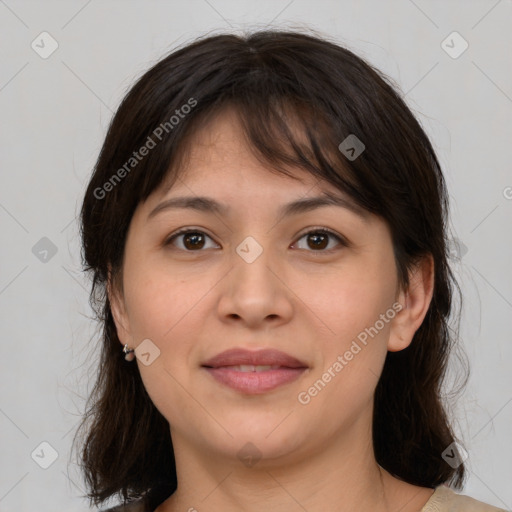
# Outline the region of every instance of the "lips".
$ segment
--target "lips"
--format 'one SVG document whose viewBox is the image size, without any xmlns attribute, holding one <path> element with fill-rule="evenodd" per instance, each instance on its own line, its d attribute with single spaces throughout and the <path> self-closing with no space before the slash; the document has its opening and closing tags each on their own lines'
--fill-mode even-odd
<svg viewBox="0 0 512 512">
<path fill-rule="evenodd" d="M 307 364 L 301 361 L 296 358 L 285 353 L 274 349 L 264 349 L 257 351 L 251 351 L 244 349 L 239 349 L 235 348 L 223 352 L 204 362 L 201 366 L 212 368 L 247 366 L 268 366 L 277 368 L 281 367 L 288 368 L 308 368 Z"/>
<path fill-rule="evenodd" d="M 221 353 L 205 362 L 202 366 L 218 383 L 245 394 L 254 395 L 266 393 L 278 387 L 291 382 L 301 377 L 308 368 L 307 364 L 285 353 L 272 349 L 265 349 L 257 351 L 251 351 L 243 349 L 231 349 Z"/>
</svg>

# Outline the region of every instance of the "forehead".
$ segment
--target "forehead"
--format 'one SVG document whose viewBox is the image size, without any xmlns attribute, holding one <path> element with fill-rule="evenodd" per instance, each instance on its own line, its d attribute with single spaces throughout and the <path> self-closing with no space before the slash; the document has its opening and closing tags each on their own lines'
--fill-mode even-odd
<svg viewBox="0 0 512 512">
<path fill-rule="evenodd" d="M 312 189 L 332 191 L 337 190 L 331 183 L 300 168 L 285 166 L 289 176 L 278 171 L 265 161 L 246 138 L 242 124 L 235 109 L 227 107 L 206 121 L 184 141 L 179 161 L 156 195 L 163 197 L 173 190 L 180 190 L 192 186 L 199 186 L 204 190 L 221 190 L 233 187 L 237 188 L 250 185 L 255 193 L 259 190 L 268 191 L 277 187 L 288 190 L 288 193 L 304 193 Z M 290 125 L 294 138 L 306 144 L 305 137 L 296 125 Z"/>
<path fill-rule="evenodd" d="M 331 183 L 300 168 L 287 168 L 290 176 L 276 170 L 258 158 L 258 153 L 253 151 L 246 139 L 238 117 L 231 111 L 227 111 L 205 124 L 187 141 L 186 158 L 181 160 L 181 165 L 176 179 L 162 187 L 147 206 L 149 220 L 162 211 L 180 208 L 226 215 L 232 210 L 231 205 L 235 205 L 237 210 L 241 208 L 259 216 L 262 212 L 259 205 L 264 205 L 265 213 L 276 207 L 283 217 L 309 211 L 322 206 L 340 206 L 353 212 L 366 222 L 369 214 Z M 159 203 L 156 207 L 152 203 Z"/>
</svg>

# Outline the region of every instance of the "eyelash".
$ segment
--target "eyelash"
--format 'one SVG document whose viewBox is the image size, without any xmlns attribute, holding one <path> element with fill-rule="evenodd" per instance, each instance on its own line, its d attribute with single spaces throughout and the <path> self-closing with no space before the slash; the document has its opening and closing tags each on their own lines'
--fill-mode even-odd
<svg viewBox="0 0 512 512">
<path fill-rule="evenodd" d="M 320 234 L 327 235 L 337 240 L 342 247 L 349 247 L 350 245 L 348 241 L 343 237 L 335 232 L 327 228 L 314 228 L 300 235 L 297 241 L 310 234 Z M 164 246 L 172 245 L 172 242 L 181 235 L 192 233 L 204 235 L 213 240 L 213 238 L 203 231 L 198 229 L 184 228 L 169 236 L 164 243 Z M 325 250 L 321 249 L 316 251 L 314 250 L 309 250 L 306 252 L 317 253 L 325 253 L 330 254 L 331 252 L 339 249 L 333 248 Z M 177 249 L 187 253 L 199 252 L 205 252 L 201 248 L 195 251 L 183 249 Z M 299 250 L 305 250 L 304 248 Z"/>
</svg>

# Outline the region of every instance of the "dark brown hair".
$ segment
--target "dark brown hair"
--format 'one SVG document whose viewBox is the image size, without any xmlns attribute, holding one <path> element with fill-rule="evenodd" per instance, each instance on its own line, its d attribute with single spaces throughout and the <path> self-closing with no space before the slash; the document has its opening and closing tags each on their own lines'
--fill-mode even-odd
<svg viewBox="0 0 512 512">
<path fill-rule="evenodd" d="M 171 186 L 179 172 L 181 160 L 197 128 L 209 117 L 227 107 L 234 107 L 242 122 L 245 136 L 257 158 L 293 178 L 292 168 L 301 168 L 350 195 L 357 204 L 385 220 L 390 227 L 400 285 L 408 287 L 408 272 L 421 257 L 431 254 L 435 264 L 435 287 L 430 307 L 409 348 L 388 354 L 375 394 L 373 436 L 376 461 L 393 475 L 409 483 L 432 488 L 447 482 L 460 489 L 465 477 L 464 464 L 452 469 L 440 455 L 455 440 L 442 401 L 441 387 L 456 332 L 448 326 L 456 284 L 448 263 L 447 237 L 448 195 L 440 166 L 429 139 L 390 80 L 352 52 L 325 37 L 290 31 L 266 30 L 242 36 L 227 34 L 204 37 L 169 54 L 145 73 L 128 92 L 112 120 L 84 198 L 81 214 L 84 269 L 92 273 L 91 303 L 101 324 L 101 359 L 95 383 L 80 430 L 86 434 L 82 442 L 81 461 L 91 500 L 97 505 L 117 494 L 126 500 L 147 495 L 158 505 L 176 489 L 176 473 L 168 422 L 154 406 L 143 385 L 137 366 L 124 361 L 105 288 L 112 268 L 112 281 L 121 288 L 122 264 L 127 231 L 135 208 L 168 179 Z M 358 158 L 350 159 L 337 147 L 350 135 L 355 135 L 366 147 Z M 134 152 L 152 146 L 144 157 L 134 159 Z M 300 126 L 300 134 L 292 131 L 292 121 Z"/>
</svg>

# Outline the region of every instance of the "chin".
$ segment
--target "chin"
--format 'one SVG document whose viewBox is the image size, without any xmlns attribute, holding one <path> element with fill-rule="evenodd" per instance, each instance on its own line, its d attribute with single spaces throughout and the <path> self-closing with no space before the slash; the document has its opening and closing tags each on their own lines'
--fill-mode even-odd
<svg viewBox="0 0 512 512">
<path fill-rule="evenodd" d="M 237 415 L 237 421 L 222 423 L 230 435 L 223 435 L 222 440 L 218 439 L 222 447 L 231 451 L 235 448 L 236 452 L 247 444 L 252 444 L 267 457 L 269 456 L 274 457 L 284 455 L 294 450 L 305 442 L 308 436 L 304 430 L 304 425 L 296 424 L 290 417 L 286 418 L 287 414 L 266 415 L 266 418 L 255 418 L 254 414 L 244 417 Z M 214 441 L 210 437 L 209 441 Z"/>
</svg>

